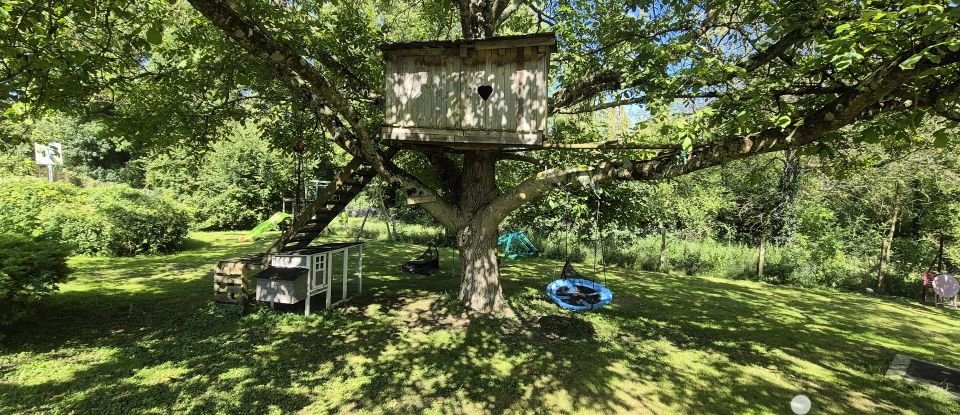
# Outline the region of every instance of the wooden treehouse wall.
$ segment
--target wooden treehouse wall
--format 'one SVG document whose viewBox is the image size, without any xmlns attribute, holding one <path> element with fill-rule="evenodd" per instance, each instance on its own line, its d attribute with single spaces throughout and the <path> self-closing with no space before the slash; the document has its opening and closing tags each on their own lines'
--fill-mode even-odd
<svg viewBox="0 0 960 415">
<path fill-rule="evenodd" d="M 478 43 L 475 47 L 466 48 L 456 47 L 414 48 L 387 51 L 385 71 L 385 116 L 384 139 L 493 144 L 539 144 L 546 128 L 547 110 L 547 77 L 550 47 L 542 45 L 526 46 L 514 46 L 499 44 L 496 48 Z M 485 100 L 481 95 L 480 89 L 488 87 L 490 94 Z"/>
</svg>

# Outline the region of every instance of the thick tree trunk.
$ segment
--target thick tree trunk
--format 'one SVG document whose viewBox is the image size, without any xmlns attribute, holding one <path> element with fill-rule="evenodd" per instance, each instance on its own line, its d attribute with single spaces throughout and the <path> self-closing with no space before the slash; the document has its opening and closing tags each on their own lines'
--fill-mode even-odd
<svg viewBox="0 0 960 415">
<path fill-rule="evenodd" d="M 496 225 L 490 226 L 480 222 L 468 225 L 457 231 L 457 241 L 461 258 L 463 273 L 460 286 L 459 299 L 468 309 L 485 313 L 498 312 L 504 310 L 504 299 L 502 291 L 496 253 L 497 241 L 497 230 Z"/>
<path fill-rule="evenodd" d="M 505 213 L 491 211 L 490 204 L 500 193 L 496 183 L 496 159 L 493 152 L 471 151 L 464 154 L 459 199 L 456 204 L 459 215 L 453 222 L 456 223 L 455 229 L 450 229 L 455 233 L 460 254 L 463 272 L 459 294 L 459 299 L 468 309 L 483 313 L 491 313 L 504 311 L 504 300 L 499 278 L 496 252 L 499 222 Z"/>
<path fill-rule="evenodd" d="M 666 258 L 667 234 L 665 227 L 664 229 L 661 229 L 661 238 L 659 259 L 657 269 L 658 272 L 663 272 L 665 268 Z"/>
<path fill-rule="evenodd" d="M 900 211 L 899 205 L 896 205 L 893 211 L 888 231 L 884 236 L 882 242 L 877 274 L 877 291 L 881 291 L 883 288 L 885 273 L 891 257 L 892 251 L 892 244 Z"/>
</svg>

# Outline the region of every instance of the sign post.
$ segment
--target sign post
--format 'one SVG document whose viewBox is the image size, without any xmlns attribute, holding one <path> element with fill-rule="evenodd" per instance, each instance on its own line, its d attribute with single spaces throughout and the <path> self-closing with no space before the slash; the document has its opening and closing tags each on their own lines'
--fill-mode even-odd
<svg viewBox="0 0 960 415">
<path fill-rule="evenodd" d="M 37 164 L 47 166 L 48 174 L 48 180 L 51 182 L 55 181 L 54 166 L 63 164 L 63 158 L 62 147 L 60 143 L 51 142 L 47 145 L 39 144 L 35 144 L 35 159 Z"/>
</svg>

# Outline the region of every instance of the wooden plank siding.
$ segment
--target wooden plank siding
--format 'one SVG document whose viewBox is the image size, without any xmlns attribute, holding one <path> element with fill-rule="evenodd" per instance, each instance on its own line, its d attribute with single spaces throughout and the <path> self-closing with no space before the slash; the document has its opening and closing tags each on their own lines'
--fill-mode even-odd
<svg viewBox="0 0 960 415">
<path fill-rule="evenodd" d="M 547 73 L 549 69 L 549 54 L 555 47 L 555 38 L 550 34 L 516 38 L 497 38 L 477 41 L 412 43 L 409 48 L 394 44 L 384 46 L 385 62 L 385 110 L 383 138 L 389 140 L 444 144 L 458 143 L 471 144 L 535 145 L 542 142 L 546 128 L 547 108 Z M 477 92 L 481 86 L 491 86 L 492 92 L 486 100 Z"/>
</svg>

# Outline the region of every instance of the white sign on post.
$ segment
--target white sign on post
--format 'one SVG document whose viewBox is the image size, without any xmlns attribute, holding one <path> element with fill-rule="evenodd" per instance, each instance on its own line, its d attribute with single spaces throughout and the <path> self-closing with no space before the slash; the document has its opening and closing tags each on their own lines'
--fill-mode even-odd
<svg viewBox="0 0 960 415">
<path fill-rule="evenodd" d="M 42 165 L 63 165 L 63 158 L 62 147 L 60 143 L 50 143 L 49 145 L 35 144 L 35 159 L 37 164 Z"/>
</svg>

